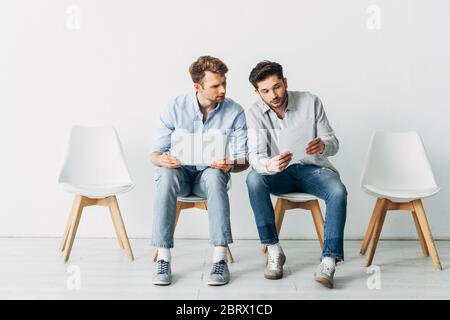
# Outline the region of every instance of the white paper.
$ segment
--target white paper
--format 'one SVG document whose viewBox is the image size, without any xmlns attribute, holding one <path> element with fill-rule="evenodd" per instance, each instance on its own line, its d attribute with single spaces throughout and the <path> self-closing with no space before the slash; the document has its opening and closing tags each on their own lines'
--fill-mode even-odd
<svg viewBox="0 0 450 320">
<path fill-rule="evenodd" d="M 306 149 L 309 142 L 314 139 L 313 133 L 314 131 L 311 124 L 307 124 L 303 125 L 294 127 L 281 129 L 279 132 L 278 146 L 280 154 L 285 151 L 290 151 L 292 154 L 292 159 L 290 163 L 291 164 L 297 163 L 302 160 L 310 156 L 306 154 Z"/>
<path fill-rule="evenodd" d="M 191 165 L 208 166 L 215 160 L 223 160 L 226 154 L 227 140 L 227 136 L 223 135 L 219 132 L 197 133 L 190 133 L 184 130 L 175 130 L 171 136 L 171 148 L 170 153 L 180 161 L 182 165 Z"/>
</svg>

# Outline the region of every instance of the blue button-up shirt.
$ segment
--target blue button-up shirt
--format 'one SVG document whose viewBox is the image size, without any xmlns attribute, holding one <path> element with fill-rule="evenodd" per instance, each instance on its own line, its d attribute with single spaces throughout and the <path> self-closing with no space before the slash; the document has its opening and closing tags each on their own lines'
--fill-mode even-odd
<svg viewBox="0 0 450 320">
<path fill-rule="evenodd" d="M 201 113 L 197 98 L 196 93 L 192 93 L 179 96 L 171 100 L 161 114 L 156 136 L 152 150 L 154 152 L 169 152 L 171 148 L 171 136 L 174 131 L 178 129 L 183 129 L 191 133 L 205 133 L 209 130 L 219 131 L 228 137 L 228 142 L 227 155 L 232 161 L 247 156 L 247 129 L 244 109 L 237 103 L 231 99 L 225 98 L 223 102 L 217 104 L 214 110 L 209 113 L 207 119 L 203 124 L 203 114 Z M 203 170 L 207 166 L 191 166 L 192 169 Z"/>
</svg>

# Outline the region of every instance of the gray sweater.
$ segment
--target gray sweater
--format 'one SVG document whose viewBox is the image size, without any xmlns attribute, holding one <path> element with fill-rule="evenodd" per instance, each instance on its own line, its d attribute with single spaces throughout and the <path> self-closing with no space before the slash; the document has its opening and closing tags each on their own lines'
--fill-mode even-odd
<svg viewBox="0 0 450 320">
<path fill-rule="evenodd" d="M 276 172 L 267 171 L 266 165 L 269 160 L 280 152 L 278 145 L 279 144 L 277 131 L 287 128 L 292 128 L 304 125 L 309 127 L 313 132 L 309 135 L 313 137 L 320 137 L 325 145 L 324 153 L 305 157 L 298 161 L 302 164 L 310 164 L 328 168 L 338 173 L 336 169 L 327 158 L 336 154 L 339 148 L 339 143 L 327 119 L 321 100 L 315 95 L 308 92 L 288 91 L 288 103 L 285 117 L 282 121 L 277 117 L 276 113 L 265 103 L 261 100 L 255 102 L 247 112 L 249 162 L 253 169 L 262 174 L 275 174 Z"/>
</svg>

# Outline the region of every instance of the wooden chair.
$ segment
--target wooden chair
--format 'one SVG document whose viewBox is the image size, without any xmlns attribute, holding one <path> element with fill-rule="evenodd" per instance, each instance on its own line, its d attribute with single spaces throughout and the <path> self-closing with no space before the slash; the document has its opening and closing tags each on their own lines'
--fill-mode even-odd
<svg viewBox="0 0 450 320">
<path fill-rule="evenodd" d="M 430 228 L 421 199 L 432 196 L 441 190 L 436 183 L 433 173 L 420 136 L 415 131 L 401 132 L 386 132 L 378 131 L 372 135 L 369 145 L 369 149 L 361 177 L 361 188 L 368 194 L 377 198 L 375 207 L 362 243 L 360 253 L 364 255 L 370 243 L 369 253 L 366 258 L 366 266 L 371 266 L 386 214 L 390 210 L 403 210 L 410 211 L 414 220 L 423 254 L 427 256 L 431 255 L 434 266 L 438 269 L 442 268 L 431 233 Z"/>
<path fill-rule="evenodd" d="M 311 213 L 317 234 L 319 241 L 321 249 L 323 249 L 324 239 L 324 223 L 322 214 L 318 200 L 318 198 L 312 195 L 304 193 L 290 193 L 286 194 L 274 195 L 278 197 L 275 207 L 274 211 L 275 217 L 275 221 L 277 233 L 279 236 L 285 213 L 287 210 L 296 209 L 300 209 L 309 210 Z M 267 245 L 263 245 L 262 250 L 265 254 L 267 251 Z"/>
<path fill-rule="evenodd" d="M 128 238 L 115 195 L 130 191 L 135 186 L 129 174 L 119 137 L 114 127 L 108 126 L 89 127 L 83 126 L 73 126 L 70 131 L 65 154 L 58 180 L 60 187 L 66 191 L 75 194 L 71 212 L 68 219 L 60 246 L 61 251 L 65 250 L 64 261 L 68 261 L 82 213 L 84 207 L 95 205 L 104 206 L 109 208 L 118 239 L 120 247 L 124 249 L 131 260 L 134 259 Z"/>
<path fill-rule="evenodd" d="M 208 209 L 207 201 L 205 198 L 194 196 L 196 195 L 192 195 L 185 197 L 178 197 L 176 205 L 176 215 L 174 229 L 175 230 L 181 211 L 186 209 L 195 208 L 201 209 L 207 211 Z M 230 263 L 234 263 L 234 260 L 229 247 L 227 245 L 227 256 Z M 153 255 L 153 261 L 157 261 L 158 250 L 156 249 Z"/>
</svg>

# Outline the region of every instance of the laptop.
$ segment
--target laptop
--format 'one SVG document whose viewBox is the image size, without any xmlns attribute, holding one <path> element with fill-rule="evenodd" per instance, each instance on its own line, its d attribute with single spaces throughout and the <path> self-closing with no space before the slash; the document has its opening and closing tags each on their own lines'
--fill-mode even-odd
<svg viewBox="0 0 450 320">
<path fill-rule="evenodd" d="M 185 130 L 178 129 L 173 132 L 171 136 L 171 148 L 170 153 L 180 161 L 182 165 L 209 166 L 214 160 L 222 160 L 226 157 L 227 140 L 227 136 L 218 131 L 214 131 L 212 130 L 206 133 L 190 133 Z"/>
</svg>

